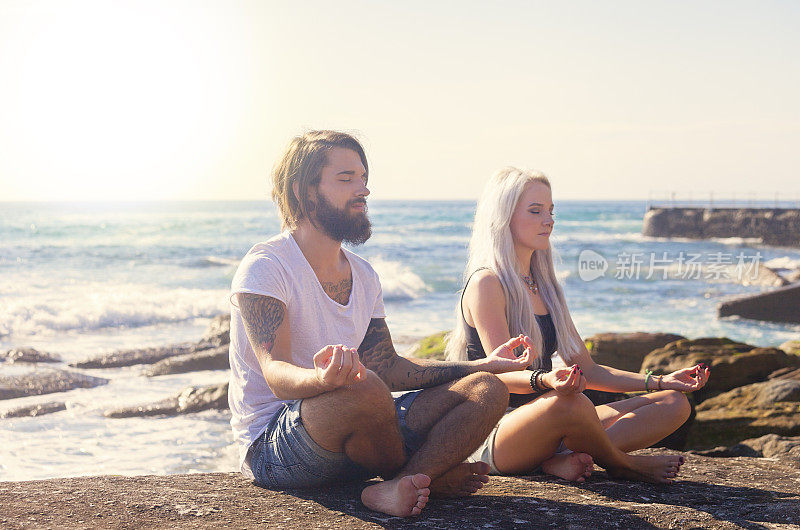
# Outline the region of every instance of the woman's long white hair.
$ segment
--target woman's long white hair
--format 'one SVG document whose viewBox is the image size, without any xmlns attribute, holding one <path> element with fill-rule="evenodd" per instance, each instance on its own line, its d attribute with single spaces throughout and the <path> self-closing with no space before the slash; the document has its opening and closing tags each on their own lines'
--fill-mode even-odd
<svg viewBox="0 0 800 530">
<path fill-rule="evenodd" d="M 475 271 L 481 268 L 487 268 L 493 271 L 500 280 L 505 296 L 506 317 L 511 338 L 520 334 L 529 335 L 540 353 L 543 349 L 542 335 L 536 320 L 527 287 L 517 272 L 516 263 L 517 257 L 510 227 L 512 215 L 527 184 L 537 182 L 550 186 L 549 180 L 542 173 L 507 167 L 496 172 L 488 182 L 478 203 L 469 250 L 469 257 L 463 278 L 464 285 Z M 539 293 L 553 321 L 556 332 L 559 356 L 570 366 L 582 347 L 582 342 L 570 315 L 563 292 L 555 273 L 551 248 L 544 250 L 535 250 L 531 259 L 530 272 L 538 287 Z M 446 351 L 447 357 L 452 360 L 466 360 L 467 325 L 463 317 L 461 298 L 456 310 L 456 325 L 447 342 Z M 538 355 L 532 366 L 541 366 L 542 360 Z"/>
</svg>

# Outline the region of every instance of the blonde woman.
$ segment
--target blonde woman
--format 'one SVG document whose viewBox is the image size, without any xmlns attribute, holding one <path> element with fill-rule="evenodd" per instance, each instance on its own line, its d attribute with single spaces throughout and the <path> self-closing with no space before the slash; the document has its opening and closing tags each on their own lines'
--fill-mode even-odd
<svg viewBox="0 0 800 530">
<path fill-rule="evenodd" d="M 655 377 L 615 369 L 594 363 L 573 323 L 562 290 L 555 276 L 549 239 L 554 225 L 551 185 L 543 174 L 507 167 L 493 175 L 478 204 L 464 279 L 465 285 L 457 312 L 457 323 L 446 348 L 450 360 L 480 358 L 519 333 L 528 336 L 539 354 L 529 370 L 499 374 L 511 394 L 512 411 L 506 414 L 470 460 L 487 462 L 493 474 L 525 474 L 540 466 L 544 472 L 581 483 L 590 476 L 595 462 L 614 476 L 656 483 L 672 482 L 684 460 L 681 455 L 631 455 L 627 452 L 651 446 L 678 428 L 688 417 L 691 409 L 684 394 L 703 387 L 711 373 L 703 364 Z M 581 393 L 585 388 L 618 392 L 649 391 L 639 396 L 596 407 Z M 556 350 L 568 368 L 552 369 L 551 356 Z"/>
</svg>

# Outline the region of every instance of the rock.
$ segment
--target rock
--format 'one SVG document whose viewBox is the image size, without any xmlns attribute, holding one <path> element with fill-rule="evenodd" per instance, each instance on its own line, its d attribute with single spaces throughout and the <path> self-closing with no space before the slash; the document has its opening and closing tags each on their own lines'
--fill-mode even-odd
<svg viewBox="0 0 800 530">
<path fill-rule="evenodd" d="M 778 347 L 787 353 L 800 356 L 800 340 L 791 340 L 785 342 Z"/>
<path fill-rule="evenodd" d="M 707 451 L 694 451 L 693 453 L 707 456 L 722 457 L 734 457 L 738 456 L 771 458 L 790 461 L 800 468 L 800 436 L 790 437 L 781 436 L 776 434 L 769 434 L 758 438 L 745 440 L 731 447 L 721 446 Z"/>
<path fill-rule="evenodd" d="M 784 276 L 788 283 L 795 283 L 800 282 L 800 268 L 799 268 L 792 271 L 786 273 Z"/>
<path fill-rule="evenodd" d="M 667 344 L 685 338 L 679 335 L 664 333 L 652 333 L 636 332 L 634 333 L 600 333 L 587 338 L 585 342 L 595 362 L 623 370 L 638 372 L 641 366 L 643 358 L 650 352 Z"/>
<path fill-rule="evenodd" d="M 775 287 L 782 287 L 790 283 L 777 272 L 763 265 L 752 271 L 743 272 L 741 269 L 734 265 L 727 268 L 724 277 L 729 278 L 743 285 L 748 286 Z"/>
<path fill-rule="evenodd" d="M 800 462 L 800 436 L 790 437 L 781 436 L 776 434 L 770 434 L 757 438 L 743 441 L 741 444 L 751 448 L 761 456 L 766 458 L 789 459 Z"/>
<path fill-rule="evenodd" d="M 47 403 L 42 403 L 33 405 L 23 406 L 5 410 L 0 412 L 0 418 L 34 417 L 61 411 L 66 409 L 66 406 L 64 402 L 51 402 Z"/>
<path fill-rule="evenodd" d="M 104 416 L 110 418 L 149 417 L 147 416 L 173 416 L 179 414 L 179 407 L 177 397 L 172 397 L 157 402 L 130 407 L 126 407 L 115 409 L 105 410 Z"/>
<path fill-rule="evenodd" d="M 223 314 L 212 319 L 208 329 L 197 345 L 205 348 L 218 347 L 230 344 L 230 314 Z"/>
<path fill-rule="evenodd" d="M 769 375 L 769 379 L 787 379 L 800 380 L 800 368 L 787 367 L 777 370 Z"/>
<path fill-rule="evenodd" d="M 419 517 L 403 519 L 367 510 L 359 500 L 363 482 L 302 490 L 275 491 L 259 488 L 238 473 L 204 473 L 158 476 L 103 476 L 0 483 L 0 525 L 12 528 L 64 528 L 87 527 L 118 528 L 266 528 L 284 530 L 299 528 L 333 529 L 476 528 L 619 528 L 634 530 L 663 528 L 790 528 L 800 520 L 799 470 L 779 461 L 761 458 L 714 458 L 689 454 L 675 485 L 659 485 L 613 480 L 599 470 L 582 485 L 539 475 L 527 477 L 495 477 L 475 496 L 449 499 L 432 499 Z M 642 454 L 666 454 L 662 451 L 646 451 Z"/>
<path fill-rule="evenodd" d="M 111 368 L 129 366 L 140 364 L 153 364 L 165 358 L 193 353 L 207 349 L 196 344 L 187 343 L 158 348 L 148 348 L 118 351 L 113 353 L 102 355 L 85 360 L 70 364 L 70 366 L 78 368 Z"/>
<path fill-rule="evenodd" d="M 800 284 L 793 284 L 763 293 L 741 297 L 721 303 L 718 307 L 718 313 L 719 317 L 734 316 L 750 319 L 774 322 L 800 323 Z"/>
<path fill-rule="evenodd" d="M 228 410 L 228 382 L 214 385 L 195 387 L 189 387 L 183 390 L 178 396 L 178 401 L 179 413 L 191 413 L 209 409 Z"/>
<path fill-rule="evenodd" d="M 229 369 L 229 345 L 224 345 L 219 347 L 189 354 L 166 358 L 145 369 L 144 374 L 148 376 L 156 376 L 170 374 L 183 373 L 202 370 L 222 370 Z"/>
<path fill-rule="evenodd" d="M 39 395 L 72 390 L 78 388 L 90 388 L 109 383 L 108 379 L 89 376 L 74 372 L 49 368 L 45 369 L 39 368 L 23 375 L 13 376 L 0 376 L 0 400 L 28 396 Z"/>
<path fill-rule="evenodd" d="M 742 386 L 708 399 L 697 406 L 697 415 L 689 436 L 690 447 L 701 449 L 719 446 L 732 446 L 744 440 L 770 434 L 789 436 L 800 436 L 800 381 L 774 379 L 768 381 Z"/>
<path fill-rule="evenodd" d="M 424 338 L 419 341 L 405 354 L 410 357 L 444 360 L 445 356 L 445 350 L 446 338 L 449 332 L 443 331 Z"/>
<path fill-rule="evenodd" d="M 177 396 L 153 403 L 131 407 L 107 410 L 103 415 L 110 418 L 120 418 L 162 415 L 172 416 L 182 414 L 197 412 L 210 409 L 228 410 L 228 382 L 214 385 L 191 387 L 187 387 Z"/>
<path fill-rule="evenodd" d="M 61 359 L 57 356 L 52 354 L 40 352 L 32 348 L 18 348 L 14 349 L 11 349 L 4 353 L 0 358 L 10 363 L 20 362 L 27 363 L 48 363 L 59 362 Z"/>
<path fill-rule="evenodd" d="M 704 389 L 692 393 L 698 403 L 711 396 L 745 385 L 765 380 L 772 373 L 780 368 L 800 366 L 800 357 L 789 355 L 776 348 L 759 348 L 725 338 L 703 338 L 692 340 L 681 340 L 671 343 L 648 354 L 643 361 L 641 371 L 651 370 L 658 374 L 664 374 L 703 362 L 710 366 L 712 374 Z"/>
<path fill-rule="evenodd" d="M 736 388 L 708 399 L 696 407 L 700 412 L 717 408 L 727 408 L 733 410 L 765 407 L 780 402 L 800 402 L 800 381 L 773 379 Z"/>
<path fill-rule="evenodd" d="M 765 245 L 800 246 L 800 209 L 762 208 L 685 208 L 675 207 L 667 208 L 651 207 L 644 217 L 643 226 L 643 235 L 654 237 L 675 237 L 696 239 L 719 238 L 730 238 L 734 237 L 760 239 Z"/>
</svg>

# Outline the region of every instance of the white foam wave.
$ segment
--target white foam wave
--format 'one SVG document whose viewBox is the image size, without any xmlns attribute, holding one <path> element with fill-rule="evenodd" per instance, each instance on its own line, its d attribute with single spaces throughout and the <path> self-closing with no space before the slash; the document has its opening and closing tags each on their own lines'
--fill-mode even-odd
<svg viewBox="0 0 800 530">
<path fill-rule="evenodd" d="M 38 335 L 56 332 L 97 330 L 108 328 L 128 327 L 132 328 L 164 323 L 179 322 L 195 318 L 212 317 L 227 310 L 227 291 L 182 288 L 170 289 L 153 285 L 95 285 L 87 287 L 67 286 L 55 292 L 45 289 L 18 298 L 6 299 L 0 306 L 0 318 L 8 335 Z"/>
<path fill-rule="evenodd" d="M 785 257 L 775 258 L 765 262 L 764 265 L 769 268 L 775 270 L 793 270 L 800 269 L 800 259 L 794 259 L 787 256 L 783 256 Z"/>
<path fill-rule="evenodd" d="M 653 239 L 636 232 L 616 233 L 573 232 L 562 234 L 553 234 L 552 241 L 554 245 L 564 244 L 578 242 L 641 242 Z"/>
<path fill-rule="evenodd" d="M 382 286 L 384 300 L 405 300 L 417 298 L 431 289 L 423 280 L 408 267 L 396 262 L 387 260 L 379 256 L 370 259 L 370 263 L 378 274 L 380 278 Z"/>
<path fill-rule="evenodd" d="M 236 259 L 216 256 L 207 256 L 207 257 L 200 259 L 192 264 L 199 267 L 212 267 L 216 266 L 221 267 L 238 266 L 240 260 Z"/>
<path fill-rule="evenodd" d="M 710 241 L 711 241 L 725 245 L 737 246 L 752 245 L 759 245 L 764 241 L 760 238 L 729 237 L 724 238 L 711 238 Z"/>
</svg>

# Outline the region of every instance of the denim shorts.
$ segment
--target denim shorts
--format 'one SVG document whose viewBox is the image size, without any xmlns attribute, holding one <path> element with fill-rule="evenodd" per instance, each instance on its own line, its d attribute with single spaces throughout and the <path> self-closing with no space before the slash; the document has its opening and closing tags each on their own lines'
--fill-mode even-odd
<svg viewBox="0 0 800 530">
<path fill-rule="evenodd" d="M 257 438 L 250 446 L 245 461 L 249 466 L 258 485 L 270 489 L 281 489 L 313 487 L 350 481 L 362 481 L 374 477 L 375 473 L 368 470 L 355 463 L 344 453 L 336 453 L 324 449 L 311 438 L 301 420 L 300 410 L 302 399 L 288 403 L 272 417 L 264 433 Z M 407 457 L 416 452 L 426 439 L 406 426 L 405 419 L 406 413 L 420 391 L 406 393 L 395 399 L 395 403 L 400 431 L 403 438 L 405 452 Z"/>
</svg>

